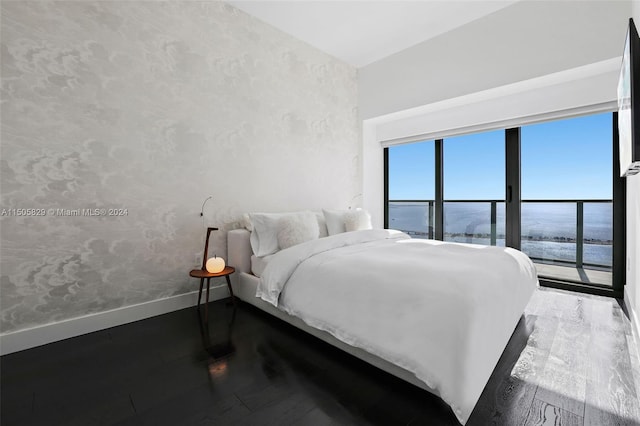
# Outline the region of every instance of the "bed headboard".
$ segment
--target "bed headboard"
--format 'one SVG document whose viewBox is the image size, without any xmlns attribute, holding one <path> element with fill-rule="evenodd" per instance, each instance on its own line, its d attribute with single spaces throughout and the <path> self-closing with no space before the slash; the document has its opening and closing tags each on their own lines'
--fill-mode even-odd
<svg viewBox="0 0 640 426">
<path fill-rule="evenodd" d="M 251 262 L 252 250 L 250 242 L 250 232 L 245 229 L 235 229 L 228 232 L 227 237 L 227 263 L 235 268 L 237 272 L 242 272 L 251 273 Z"/>
</svg>

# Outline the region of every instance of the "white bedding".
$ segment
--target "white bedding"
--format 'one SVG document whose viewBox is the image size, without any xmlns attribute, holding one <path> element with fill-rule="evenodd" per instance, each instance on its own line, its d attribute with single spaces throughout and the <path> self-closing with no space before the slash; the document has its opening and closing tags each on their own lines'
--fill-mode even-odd
<svg viewBox="0 0 640 426">
<path fill-rule="evenodd" d="M 272 256 L 270 255 L 262 257 L 258 257 L 252 254 L 251 259 L 251 272 L 257 277 L 261 277 L 262 274 Z"/>
<path fill-rule="evenodd" d="M 367 230 L 340 234 L 304 243 L 274 254 L 263 272 L 256 295 L 291 315 L 297 316 L 311 326 L 328 332 L 343 342 L 366 350 L 415 374 L 448 403 L 461 423 L 465 424 L 537 284 L 535 267 L 527 256 L 514 249 L 411 239 L 405 234 L 387 230 Z"/>
</svg>

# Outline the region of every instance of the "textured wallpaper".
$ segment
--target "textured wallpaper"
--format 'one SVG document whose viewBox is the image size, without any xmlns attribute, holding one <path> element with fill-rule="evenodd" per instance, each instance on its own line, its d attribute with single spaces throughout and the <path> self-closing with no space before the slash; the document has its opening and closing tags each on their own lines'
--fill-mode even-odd
<svg viewBox="0 0 640 426">
<path fill-rule="evenodd" d="M 3 333 L 197 290 L 197 280 L 187 277 L 203 248 L 204 225 L 234 228 L 241 213 L 248 211 L 281 211 L 345 206 L 356 203 L 361 189 L 355 69 L 221 2 L 123 2 L 2 1 L 1 7 L 1 270 L 1 329 Z M 225 232 L 216 232 L 212 250 L 224 255 Z M 204 221 L 199 215 L 203 200 L 213 194 L 204 211 Z"/>
</svg>

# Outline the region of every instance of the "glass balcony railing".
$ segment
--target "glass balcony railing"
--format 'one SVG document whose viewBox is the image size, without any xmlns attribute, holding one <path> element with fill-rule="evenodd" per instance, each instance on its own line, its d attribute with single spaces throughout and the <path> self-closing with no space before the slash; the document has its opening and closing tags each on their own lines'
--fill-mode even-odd
<svg viewBox="0 0 640 426">
<path fill-rule="evenodd" d="M 448 241 L 497 246 L 505 246 L 505 202 L 500 200 L 456 200 L 444 202 L 444 240 Z"/>
<path fill-rule="evenodd" d="M 434 239 L 434 200 L 400 200 L 398 201 L 389 201 L 388 207 L 389 219 L 389 228 L 401 230 L 414 237 L 419 238 Z"/>
<path fill-rule="evenodd" d="M 596 268 L 610 271 L 612 267 L 613 249 L 613 221 L 612 200 L 523 200 L 521 210 L 521 249 L 535 261 L 550 263 L 574 265 L 578 268 Z"/>
<path fill-rule="evenodd" d="M 534 262 L 608 271 L 612 270 L 613 246 L 613 229 L 612 200 L 523 200 L 521 206 L 521 248 Z M 501 246 L 505 246 L 505 202 L 501 200 L 453 200 L 444 202 L 444 240 L 449 241 Z M 389 227 L 402 230 L 417 238 L 434 238 L 434 200 L 390 200 L 388 205 Z"/>
</svg>

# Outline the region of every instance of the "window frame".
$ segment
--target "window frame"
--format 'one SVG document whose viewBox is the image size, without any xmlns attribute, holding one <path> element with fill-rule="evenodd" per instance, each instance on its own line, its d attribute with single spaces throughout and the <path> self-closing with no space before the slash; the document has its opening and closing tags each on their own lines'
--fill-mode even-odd
<svg viewBox="0 0 640 426">
<path fill-rule="evenodd" d="M 540 278 L 539 283 L 543 286 L 587 293 L 622 298 L 625 284 L 626 248 L 626 180 L 620 177 L 618 127 L 618 112 L 610 112 L 612 116 L 612 130 L 611 134 L 613 154 L 613 184 L 612 199 L 613 221 L 613 237 L 612 282 L 611 286 L 558 279 Z M 522 205 L 521 192 L 521 127 L 504 129 L 505 141 L 505 212 L 506 216 L 505 237 L 505 246 L 521 249 L 521 209 Z M 434 238 L 442 241 L 444 237 L 444 199 L 443 138 L 435 139 L 435 164 L 432 165 L 435 175 L 434 230 Z M 389 228 L 389 147 L 383 147 L 384 165 L 384 227 Z"/>
</svg>

